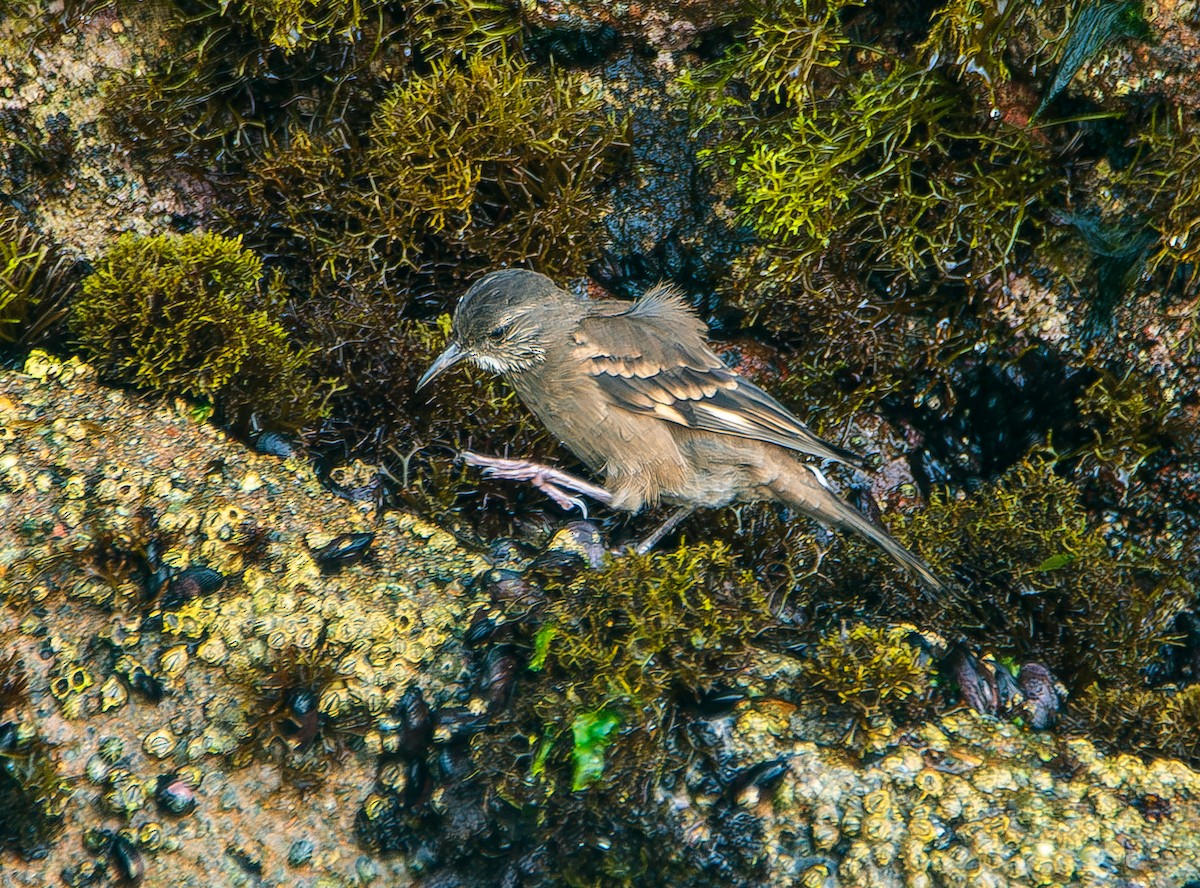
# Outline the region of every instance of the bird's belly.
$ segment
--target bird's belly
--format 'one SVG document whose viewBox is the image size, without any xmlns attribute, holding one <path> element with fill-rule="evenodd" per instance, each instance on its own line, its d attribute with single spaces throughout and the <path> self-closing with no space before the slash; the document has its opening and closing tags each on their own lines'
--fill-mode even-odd
<svg viewBox="0 0 1200 888">
<path fill-rule="evenodd" d="M 663 499 L 674 503 L 715 508 L 735 502 L 752 502 L 772 498 L 768 488 L 769 481 L 765 468 L 765 452 L 771 445 L 719 434 L 681 429 L 675 434 L 688 469 L 676 490 L 664 491 Z"/>
</svg>

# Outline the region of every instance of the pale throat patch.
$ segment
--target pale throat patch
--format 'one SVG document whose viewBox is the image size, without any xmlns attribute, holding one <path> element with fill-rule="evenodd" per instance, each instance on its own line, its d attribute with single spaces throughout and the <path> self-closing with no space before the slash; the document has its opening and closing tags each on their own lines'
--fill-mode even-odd
<svg viewBox="0 0 1200 888">
<path fill-rule="evenodd" d="M 480 354 L 472 353 L 471 360 L 483 369 L 495 374 L 501 374 L 510 369 L 507 363 L 499 361 L 491 356 L 485 356 Z"/>
<path fill-rule="evenodd" d="M 482 368 L 492 373 L 500 375 L 527 370 L 546 359 L 543 350 L 536 347 L 518 357 L 501 360 L 493 356 L 472 352 L 470 356 L 472 361 Z"/>
</svg>

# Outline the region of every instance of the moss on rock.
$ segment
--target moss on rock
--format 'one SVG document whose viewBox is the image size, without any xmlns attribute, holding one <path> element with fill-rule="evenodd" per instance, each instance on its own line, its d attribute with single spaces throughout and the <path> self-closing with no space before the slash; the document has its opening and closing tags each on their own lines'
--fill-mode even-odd
<svg viewBox="0 0 1200 888">
<path fill-rule="evenodd" d="M 316 419 L 321 413 L 320 391 L 310 375 L 313 347 L 294 348 L 281 322 L 286 297 L 277 277 L 264 282 L 261 260 L 236 240 L 212 234 L 144 237 L 125 235 L 117 241 L 83 283 L 83 293 L 71 309 L 70 326 L 81 347 L 106 375 L 126 383 L 214 401 L 231 415 L 254 413 L 284 425 L 299 426 Z"/>
</svg>

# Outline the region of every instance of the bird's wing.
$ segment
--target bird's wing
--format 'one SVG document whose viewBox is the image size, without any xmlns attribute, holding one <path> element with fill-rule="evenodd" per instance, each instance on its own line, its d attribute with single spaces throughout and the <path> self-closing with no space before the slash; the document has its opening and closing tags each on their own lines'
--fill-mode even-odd
<svg viewBox="0 0 1200 888">
<path fill-rule="evenodd" d="M 573 333 L 577 358 L 613 402 L 626 410 L 653 415 L 680 426 L 771 443 L 803 453 L 863 467 L 860 456 L 822 440 L 769 394 L 725 366 L 705 343 L 706 327 L 674 288 L 660 285 L 632 304 L 624 302 L 599 302 Z"/>
</svg>

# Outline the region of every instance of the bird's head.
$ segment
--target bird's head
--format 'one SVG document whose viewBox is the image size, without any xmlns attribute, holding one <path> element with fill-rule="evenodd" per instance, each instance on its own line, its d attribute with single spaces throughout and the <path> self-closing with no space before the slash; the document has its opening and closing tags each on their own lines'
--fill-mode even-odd
<svg viewBox="0 0 1200 888">
<path fill-rule="evenodd" d="M 454 314 L 450 343 L 429 368 L 418 383 L 418 390 L 459 361 L 466 359 L 491 372 L 506 375 L 525 371 L 545 360 L 545 342 L 548 330 L 562 317 L 557 308 L 569 309 L 578 300 L 559 289 L 547 276 L 521 269 L 507 269 L 488 274 L 470 287 L 460 300 Z"/>
</svg>

